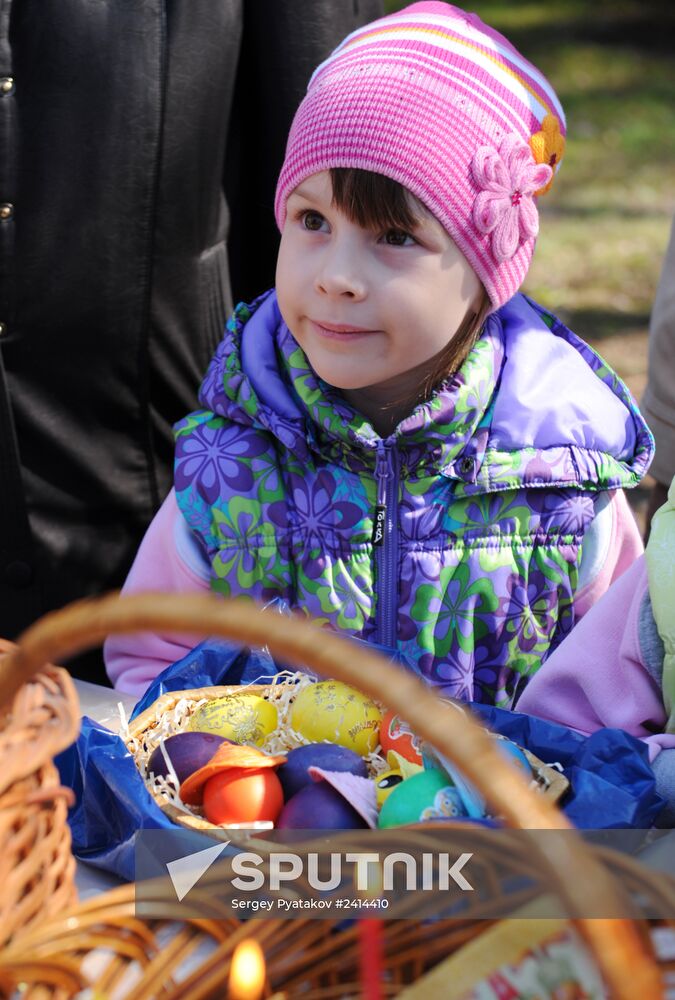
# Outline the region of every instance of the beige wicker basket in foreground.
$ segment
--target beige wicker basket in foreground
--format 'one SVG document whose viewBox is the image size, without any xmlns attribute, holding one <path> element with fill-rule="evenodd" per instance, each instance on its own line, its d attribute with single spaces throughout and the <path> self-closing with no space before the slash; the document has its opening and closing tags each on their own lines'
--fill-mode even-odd
<svg viewBox="0 0 675 1000">
<path fill-rule="evenodd" d="M 390 664 L 374 651 L 354 645 L 308 623 L 262 611 L 247 601 L 224 601 L 214 596 L 146 594 L 123 598 L 111 597 L 69 606 L 42 619 L 23 634 L 18 648 L 0 660 L 0 705 L 8 705 L 17 692 L 43 665 L 99 643 L 109 634 L 153 630 L 223 636 L 249 645 L 266 645 L 277 658 L 354 685 L 406 718 L 413 730 L 453 760 L 484 796 L 491 807 L 512 826 L 535 830 L 569 830 L 569 822 L 549 801 L 531 792 L 523 778 L 502 759 L 481 727 L 458 713 L 450 714 L 434 693 L 415 677 Z M 661 996 L 659 976 L 640 927 L 628 919 L 585 919 L 583 915 L 599 899 L 604 899 L 606 912 L 621 912 L 621 887 L 579 841 L 566 834 L 558 838 L 548 835 L 544 854 L 543 838 L 531 837 L 532 854 L 550 874 L 550 879 L 596 960 L 616 1000 L 651 1000 Z M 0 852 L 10 849 L 19 832 L 8 830 L 8 844 L 0 843 Z"/>
<path fill-rule="evenodd" d="M 68 673 L 61 668 L 49 667 L 28 679 L 8 698 L 0 699 L 0 948 L 20 929 L 61 911 L 75 900 L 74 879 L 75 863 L 71 853 L 67 811 L 73 797 L 70 790 L 62 788 L 53 757 L 73 742 L 79 729 L 79 709 L 77 695 Z M 14 646 L 0 641 L 0 654 L 7 654 Z"/>
</svg>

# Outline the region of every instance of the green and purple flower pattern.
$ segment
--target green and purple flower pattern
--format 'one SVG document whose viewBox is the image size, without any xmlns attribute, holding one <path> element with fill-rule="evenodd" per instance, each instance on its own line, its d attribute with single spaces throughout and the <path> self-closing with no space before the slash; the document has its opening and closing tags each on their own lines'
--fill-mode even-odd
<svg viewBox="0 0 675 1000">
<path fill-rule="evenodd" d="M 431 683 L 451 696 L 510 706 L 519 682 L 533 673 L 574 624 L 574 599 L 582 540 L 594 513 L 593 498 L 597 490 L 635 484 L 649 461 L 650 438 L 628 394 L 623 401 L 639 427 L 632 462 L 568 442 L 554 448 L 507 450 L 492 439 L 492 414 L 506 352 L 500 322 L 491 321 L 460 371 L 399 425 L 394 435 L 399 467 L 397 506 L 397 636 L 399 652 Z M 373 640 L 379 591 L 372 537 L 377 491 L 375 463 L 378 438 L 371 425 L 316 375 L 279 316 L 267 332 L 276 361 L 281 403 L 265 398 L 265 385 L 250 378 L 242 365 L 242 336 L 259 307 L 270 312 L 274 303 L 267 295 L 251 306 L 238 306 L 204 382 L 201 397 L 204 409 L 187 417 L 176 428 L 175 488 L 182 513 L 209 553 L 213 589 L 227 596 L 246 595 L 264 603 L 277 597 L 323 625 Z M 626 392 L 611 371 L 581 342 L 574 343 L 593 371 L 618 395 Z M 558 322 L 544 313 L 543 319 L 552 327 Z"/>
</svg>

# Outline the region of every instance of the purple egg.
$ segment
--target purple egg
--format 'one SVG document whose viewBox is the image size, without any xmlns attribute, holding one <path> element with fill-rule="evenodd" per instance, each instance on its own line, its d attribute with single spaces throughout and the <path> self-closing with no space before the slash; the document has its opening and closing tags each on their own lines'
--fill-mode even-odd
<svg viewBox="0 0 675 1000">
<path fill-rule="evenodd" d="M 163 746 L 174 768 L 180 784 L 189 776 L 208 762 L 222 743 L 230 742 L 223 737 L 215 734 L 195 731 L 189 731 L 173 735 L 165 740 Z M 156 775 L 166 777 L 169 773 L 161 746 L 158 746 L 153 752 L 148 762 L 147 771 Z"/>
<path fill-rule="evenodd" d="M 323 744 L 317 743 L 295 748 L 288 753 L 286 762 L 277 771 L 283 790 L 286 802 L 308 784 L 313 783 L 308 771 L 309 767 L 315 766 L 327 771 L 349 772 L 367 779 L 368 771 L 364 759 L 352 750 L 330 743 Z"/>
<path fill-rule="evenodd" d="M 287 802 L 277 820 L 276 825 L 277 829 L 299 829 L 314 830 L 337 829 L 356 829 L 367 828 L 366 822 L 344 797 L 324 780 L 304 787 Z"/>
</svg>

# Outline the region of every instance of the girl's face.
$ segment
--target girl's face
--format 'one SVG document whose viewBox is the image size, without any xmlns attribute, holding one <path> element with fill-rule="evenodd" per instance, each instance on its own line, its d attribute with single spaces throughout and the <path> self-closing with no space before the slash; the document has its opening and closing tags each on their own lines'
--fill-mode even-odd
<svg viewBox="0 0 675 1000">
<path fill-rule="evenodd" d="M 379 405 L 415 394 L 426 375 L 434 369 L 434 360 L 447 345 L 470 309 L 477 309 L 482 297 L 482 285 L 467 261 L 435 217 L 420 206 L 415 207 L 420 220 L 410 232 L 394 229 L 375 231 L 360 226 L 332 204 L 331 176 L 326 170 L 303 181 L 289 196 L 276 273 L 277 295 L 282 316 L 319 377 L 343 391 L 358 409 L 360 400 L 377 398 Z"/>
</svg>

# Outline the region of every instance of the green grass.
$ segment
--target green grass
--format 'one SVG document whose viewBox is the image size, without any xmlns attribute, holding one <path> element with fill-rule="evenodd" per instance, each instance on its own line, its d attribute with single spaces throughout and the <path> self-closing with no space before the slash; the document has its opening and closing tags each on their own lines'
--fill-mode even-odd
<svg viewBox="0 0 675 1000">
<path fill-rule="evenodd" d="M 524 289 L 570 322 L 582 337 L 607 343 L 609 338 L 623 338 L 630 352 L 642 350 L 634 335 L 645 332 L 675 205 L 675 5 L 668 2 L 545 0 L 538 3 L 512 1 L 467 3 L 467 7 L 504 34 L 546 74 L 558 93 L 567 115 L 568 137 L 566 154 L 551 192 L 540 200 L 541 235 Z M 386 7 L 391 11 L 405 5 L 391 1 Z M 627 358 L 626 369 L 636 366 Z"/>
</svg>

